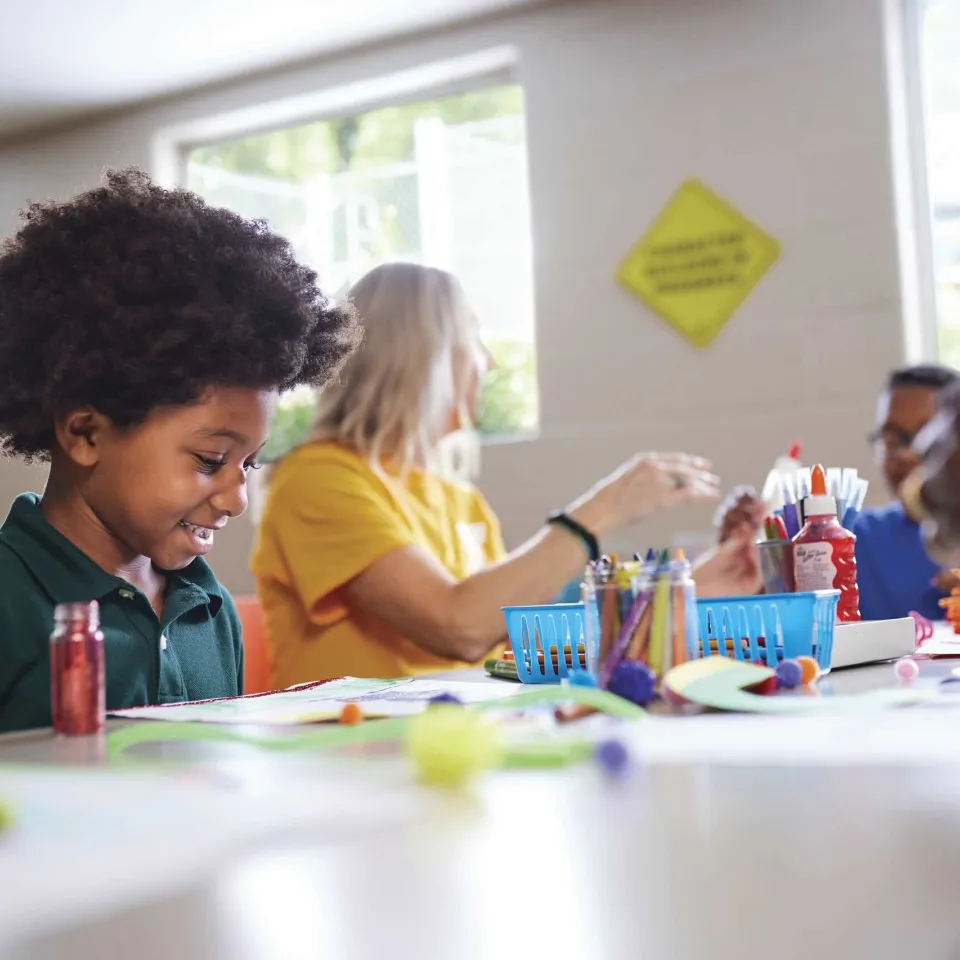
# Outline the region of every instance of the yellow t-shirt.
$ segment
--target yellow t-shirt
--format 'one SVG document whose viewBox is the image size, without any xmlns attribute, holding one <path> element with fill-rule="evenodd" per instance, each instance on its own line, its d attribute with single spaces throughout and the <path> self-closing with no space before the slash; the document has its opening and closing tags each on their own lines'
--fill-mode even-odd
<svg viewBox="0 0 960 960">
<path fill-rule="evenodd" d="M 412 468 L 405 473 L 375 471 L 367 461 L 346 447 L 332 442 L 314 442 L 298 448 L 284 459 L 271 479 L 252 561 L 272 648 L 275 683 L 279 686 L 343 676 L 392 678 L 466 665 L 437 657 L 372 616 L 351 606 L 341 587 L 398 547 L 416 545 L 431 554 L 459 581 L 506 555 L 498 521 L 477 489 Z"/>
</svg>

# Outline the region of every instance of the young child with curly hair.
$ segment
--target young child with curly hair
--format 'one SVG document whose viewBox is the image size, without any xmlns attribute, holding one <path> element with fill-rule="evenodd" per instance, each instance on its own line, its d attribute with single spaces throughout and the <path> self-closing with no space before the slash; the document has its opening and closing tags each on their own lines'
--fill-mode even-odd
<svg viewBox="0 0 960 960">
<path fill-rule="evenodd" d="M 23 494 L 14 501 L 0 534 L 0 731 L 50 725 L 49 637 L 56 603 L 98 601 L 105 642 L 108 708 L 237 695 L 242 691 L 243 659 L 239 621 L 232 601 L 203 558 L 223 524 L 246 510 L 246 472 L 256 467 L 278 393 L 303 383 L 323 387 L 339 370 L 360 339 L 353 308 L 335 307 L 318 290 L 316 273 L 297 262 L 289 243 L 262 225 L 208 205 L 185 190 L 162 190 L 137 170 L 107 173 L 103 185 L 63 203 L 32 204 L 18 233 L 0 248 L 0 443 L 5 454 L 50 462 L 44 495 Z"/>
</svg>

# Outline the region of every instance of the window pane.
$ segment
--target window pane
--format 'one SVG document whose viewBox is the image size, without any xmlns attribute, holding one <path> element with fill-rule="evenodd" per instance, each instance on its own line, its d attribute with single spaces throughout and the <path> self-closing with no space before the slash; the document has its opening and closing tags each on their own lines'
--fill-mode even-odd
<svg viewBox="0 0 960 960">
<path fill-rule="evenodd" d="M 513 85 L 480 90 L 415 104 L 393 106 L 342 119 L 312 123 L 193 149 L 188 156 L 187 185 L 215 204 L 231 208 L 245 216 L 264 219 L 292 241 L 300 257 L 316 269 L 326 292 L 338 297 L 371 268 L 386 261 L 410 261 L 448 269 L 459 277 L 480 320 L 483 337 L 498 363 L 484 385 L 478 427 L 485 436 L 517 436 L 536 430 L 538 419 L 530 225 L 522 90 Z M 280 455 L 310 427 L 304 412 L 310 398 L 301 394 L 282 403 L 269 446 L 269 455 Z"/>
</svg>

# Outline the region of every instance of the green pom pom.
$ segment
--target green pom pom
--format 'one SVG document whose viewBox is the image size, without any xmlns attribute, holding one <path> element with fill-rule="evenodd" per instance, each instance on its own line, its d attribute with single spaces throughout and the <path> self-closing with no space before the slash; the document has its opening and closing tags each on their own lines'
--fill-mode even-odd
<svg viewBox="0 0 960 960">
<path fill-rule="evenodd" d="M 452 787 L 461 786 L 478 773 L 498 766 L 502 755 L 496 728 L 482 716 L 459 707 L 440 704 L 411 719 L 406 732 L 406 752 L 416 767 L 420 781 L 432 785 Z"/>
</svg>

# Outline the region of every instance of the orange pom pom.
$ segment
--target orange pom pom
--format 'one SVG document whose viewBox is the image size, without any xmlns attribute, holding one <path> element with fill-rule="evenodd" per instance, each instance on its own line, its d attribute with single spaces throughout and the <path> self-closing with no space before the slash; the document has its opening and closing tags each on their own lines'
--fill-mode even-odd
<svg viewBox="0 0 960 960">
<path fill-rule="evenodd" d="M 813 657 L 807 656 L 798 656 L 795 661 L 801 666 L 802 673 L 801 684 L 805 685 L 813 683 L 819 677 L 819 665 Z"/>
<path fill-rule="evenodd" d="M 360 707 L 355 703 L 350 702 L 345 704 L 342 708 L 339 720 L 340 724 L 355 725 L 361 723 L 364 719 L 363 713 Z"/>
</svg>

